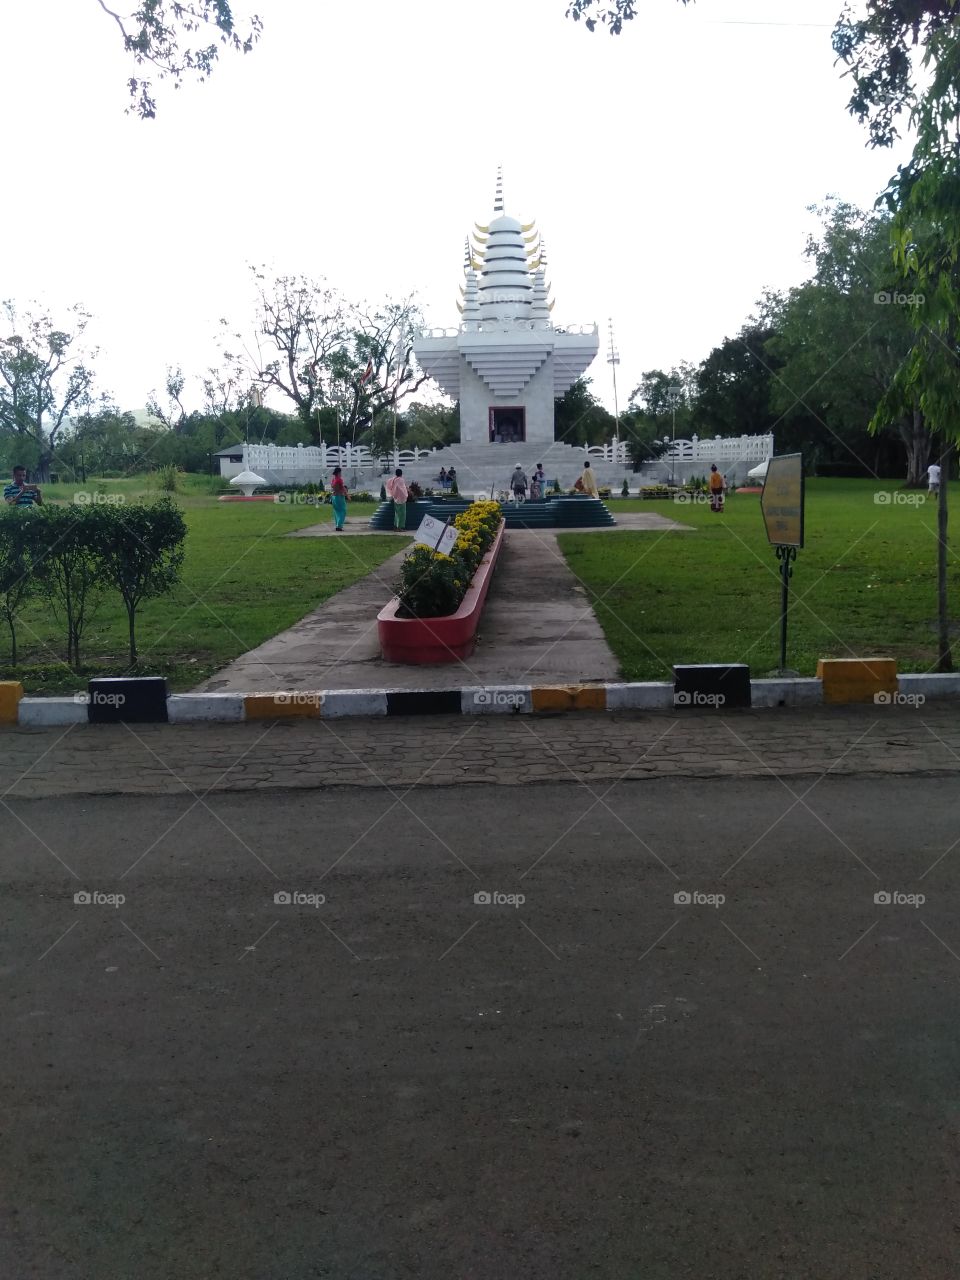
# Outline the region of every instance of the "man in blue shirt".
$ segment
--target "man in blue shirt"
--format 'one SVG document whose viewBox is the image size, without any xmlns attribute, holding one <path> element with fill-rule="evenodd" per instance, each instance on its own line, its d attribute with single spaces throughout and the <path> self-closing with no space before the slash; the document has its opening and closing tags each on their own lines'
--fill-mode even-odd
<svg viewBox="0 0 960 1280">
<path fill-rule="evenodd" d="M 3 500 L 5 504 L 19 507 L 32 507 L 35 503 L 42 506 L 42 497 L 39 487 L 35 485 L 26 485 L 26 468 L 20 464 L 13 467 L 13 482 L 4 487 L 3 494 Z"/>
</svg>

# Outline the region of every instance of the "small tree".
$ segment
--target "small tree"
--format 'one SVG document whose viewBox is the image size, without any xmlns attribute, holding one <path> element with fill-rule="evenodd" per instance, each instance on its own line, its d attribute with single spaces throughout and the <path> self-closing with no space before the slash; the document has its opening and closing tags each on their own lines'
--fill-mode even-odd
<svg viewBox="0 0 960 1280">
<path fill-rule="evenodd" d="M 10 633 L 11 666 L 16 667 L 18 660 L 16 618 L 30 596 L 34 594 L 39 584 L 42 562 L 38 561 L 37 549 L 40 544 L 38 525 L 33 511 L 0 510 L 0 613 L 6 622 Z"/>
<path fill-rule="evenodd" d="M 139 503 L 120 508 L 99 508 L 96 513 L 99 518 L 99 563 L 104 580 L 118 590 L 122 598 L 128 617 L 130 665 L 137 663 L 135 627 L 136 610 L 144 599 L 161 595 L 177 584 L 184 557 L 183 544 L 187 530 L 181 510 L 167 497 L 152 504 Z"/>
<path fill-rule="evenodd" d="M 36 550 L 37 562 L 42 561 L 44 569 L 41 581 L 56 615 L 66 626 L 66 661 L 79 671 L 81 640 L 85 627 L 95 613 L 101 598 L 99 590 L 100 577 L 98 529 L 103 508 L 86 506 L 46 507 L 35 515 L 39 545 Z"/>
</svg>

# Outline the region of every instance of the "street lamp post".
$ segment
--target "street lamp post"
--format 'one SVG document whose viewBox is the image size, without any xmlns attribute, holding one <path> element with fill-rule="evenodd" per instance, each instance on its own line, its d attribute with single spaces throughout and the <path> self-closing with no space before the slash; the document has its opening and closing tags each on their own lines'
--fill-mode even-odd
<svg viewBox="0 0 960 1280">
<path fill-rule="evenodd" d="M 616 368 L 620 363 L 620 357 L 615 347 L 612 318 L 608 318 L 609 336 L 609 351 L 606 362 L 611 366 L 613 385 L 613 391 L 615 410 L 614 463 L 618 462 L 619 434 L 619 419 Z"/>
</svg>

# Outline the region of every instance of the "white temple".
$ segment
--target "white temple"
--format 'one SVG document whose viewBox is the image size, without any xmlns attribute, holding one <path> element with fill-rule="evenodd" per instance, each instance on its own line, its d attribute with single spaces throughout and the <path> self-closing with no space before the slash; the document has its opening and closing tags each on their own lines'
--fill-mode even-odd
<svg viewBox="0 0 960 1280">
<path fill-rule="evenodd" d="M 554 442 L 554 403 L 591 364 L 599 348 L 597 325 L 555 328 L 551 316 L 553 305 L 546 280 L 546 251 L 534 223 L 524 224 L 504 213 L 501 178 L 498 172 L 494 217 L 488 225 L 477 225 L 466 245 L 459 328 L 427 331 L 414 344 L 414 354 L 423 369 L 434 378 L 446 394 L 459 401 L 461 446 L 529 445 L 544 450 Z"/>
</svg>

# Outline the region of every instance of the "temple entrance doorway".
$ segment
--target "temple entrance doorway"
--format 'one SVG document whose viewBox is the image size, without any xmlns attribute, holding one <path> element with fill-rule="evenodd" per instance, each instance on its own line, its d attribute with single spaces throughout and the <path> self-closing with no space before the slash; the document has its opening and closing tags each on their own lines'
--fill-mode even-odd
<svg viewBox="0 0 960 1280">
<path fill-rule="evenodd" d="M 489 438 L 491 443 L 500 443 L 513 444 L 525 442 L 526 437 L 525 424 L 525 407 L 489 407 Z"/>
</svg>

